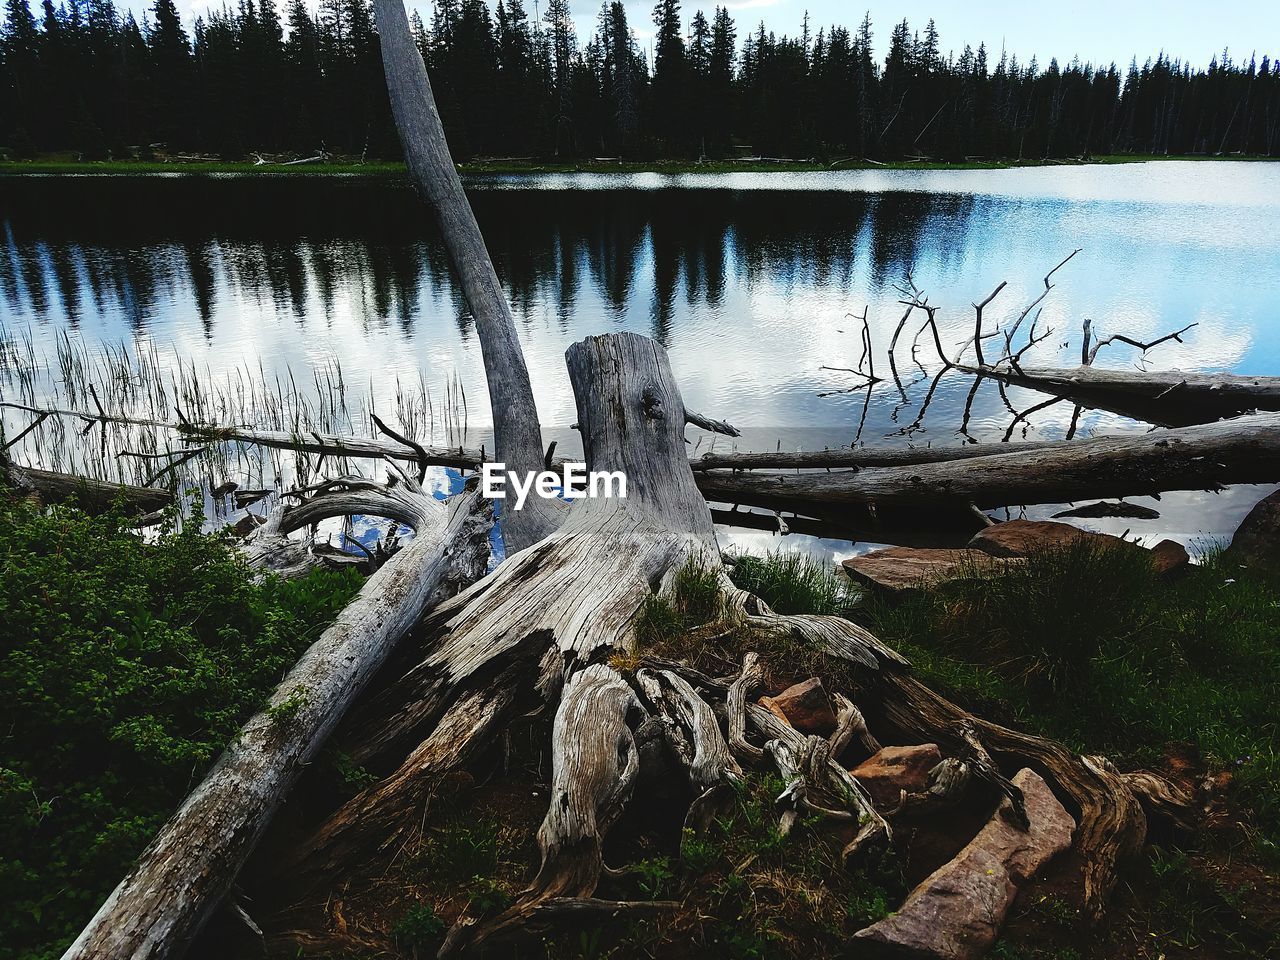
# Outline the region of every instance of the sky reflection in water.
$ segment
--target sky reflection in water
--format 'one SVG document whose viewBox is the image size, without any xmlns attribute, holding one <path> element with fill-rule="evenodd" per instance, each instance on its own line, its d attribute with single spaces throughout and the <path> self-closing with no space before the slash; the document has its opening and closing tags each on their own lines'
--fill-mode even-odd
<svg viewBox="0 0 1280 960">
<path fill-rule="evenodd" d="M 1046 271 L 1078 246 L 1082 251 L 1061 273 L 1037 323 L 1055 334 L 1027 357 L 1043 364 L 1075 362 L 1085 316 L 1103 335 L 1121 331 L 1142 340 L 1196 321 L 1184 344 L 1164 344 L 1151 358 L 1160 367 L 1280 374 L 1280 165 L 1257 162 L 1172 162 L 998 171 L 886 171 L 768 175 L 490 178 L 472 183 L 471 198 L 513 302 L 541 414 L 550 436 L 572 445 L 573 402 L 562 358 L 567 345 L 586 336 L 624 329 L 655 337 L 667 346 L 688 407 L 744 427 L 746 448 L 898 443 L 917 415 L 928 381 L 909 386 L 906 404 L 892 383 L 866 391 L 820 396 L 857 382 L 835 369 L 858 362 L 861 310 L 868 308 L 879 373 L 887 373 L 884 352 L 902 313 L 895 287 L 908 272 L 942 309 L 944 345 L 951 351 L 972 331 L 972 307 L 1004 279 L 1009 284 L 987 311 L 991 321 L 1008 321 L 1039 291 Z M 311 382 L 311 368 L 338 359 L 348 384 L 388 407 L 396 379 L 441 391 L 455 372 L 468 391 L 470 443 L 484 442 L 487 418 L 481 352 L 427 213 L 402 181 L 175 177 L 144 182 L 131 178 L 0 181 L 0 323 L 10 331 L 31 329 L 38 350 L 51 352 L 54 338 L 140 343 L 217 375 L 245 365 Z M 1152 531 L 1188 539 L 1227 532 L 1259 493 L 1255 490 L 1225 495 L 1168 495 Z M 911 442 L 956 444 L 968 379 L 946 377 Z M 1011 418 L 993 384 L 978 392 L 968 431 L 983 441 L 1001 438 Z M 1061 437 L 1072 412 L 1064 403 L 1031 418 L 1027 437 Z M 909 347 L 919 323 L 914 319 L 899 344 L 898 367 L 905 381 L 921 380 Z M 1106 414 L 1089 414 L 1081 433 L 1143 428 Z M 1101 364 L 1132 365 L 1135 353 L 1122 347 L 1103 354 Z M 767 547 L 769 535 L 745 533 L 737 542 Z M 931 350 L 922 337 L 918 357 L 933 373 Z M 1040 398 L 1010 390 L 1019 410 Z M 1133 522 L 1096 523 L 1119 532 Z"/>
</svg>

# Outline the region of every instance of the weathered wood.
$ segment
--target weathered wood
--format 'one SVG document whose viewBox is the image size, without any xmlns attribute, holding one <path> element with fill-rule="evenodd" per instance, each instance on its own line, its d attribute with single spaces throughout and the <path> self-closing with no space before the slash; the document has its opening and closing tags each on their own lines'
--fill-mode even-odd
<svg viewBox="0 0 1280 960">
<path fill-rule="evenodd" d="M 426 493 L 416 480 L 397 469 L 397 476 L 385 484 L 359 478 L 343 478 L 323 483 L 296 505 L 280 503 L 271 512 L 263 524 L 252 532 L 240 550 L 251 565 L 286 577 L 302 575 L 325 561 L 312 540 L 294 540 L 290 534 L 326 519 L 349 516 L 375 516 L 394 520 L 413 529 L 416 535 L 434 540 L 441 535 L 449 510 L 445 503 Z"/>
<path fill-rule="evenodd" d="M 1053 447 L 1054 441 L 1000 444 L 970 444 L 947 446 L 869 447 L 829 449 L 818 451 L 709 452 L 690 461 L 694 472 L 713 470 L 856 468 L 878 466 L 899 466 L 967 460 L 996 454 L 1024 453 Z"/>
<path fill-rule="evenodd" d="M 815 505 L 837 506 L 851 504 L 975 504 L 984 508 L 1023 504 L 1068 502 L 1086 498 L 1150 494 L 1173 490 L 1214 489 L 1227 484 L 1272 482 L 1280 477 L 1280 414 L 1267 413 L 1214 423 L 1127 436 L 1104 437 L 1060 443 L 1042 449 L 906 467 L 870 467 L 854 471 L 801 474 L 755 474 L 712 471 L 698 474 L 699 487 L 708 500 L 738 503 L 778 510 L 811 511 Z"/>
<path fill-rule="evenodd" d="M 746 708 L 749 698 L 764 684 L 765 676 L 758 654 L 749 652 L 743 655 L 741 672 L 730 686 L 726 698 L 729 734 L 728 745 L 735 756 L 748 763 L 758 763 L 764 756 L 764 751 L 746 739 Z M 838 755 L 834 750 L 832 755 Z"/>
<path fill-rule="evenodd" d="M 613 654 L 633 651 L 636 614 L 645 602 L 690 556 L 720 564 L 706 507 L 692 482 L 683 443 L 683 406 L 664 351 L 650 340 L 620 333 L 577 345 L 569 351 L 571 380 L 578 396 L 587 466 L 593 470 L 612 470 L 637 461 L 643 450 L 648 462 L 629 476 L 627 499 L 583 499 L 565 508 L 566 520 L 549 538 L 511 556 L 490 575 L 432 612 L 421 626 L 425 658 L 354 713 L 338 740 L 358 763 L 383 760 L 423 742 L 464 697 L 515 662 L 554 664 L 554 679 L 543 669 L 535 687 L 542 702 L 553 709 L 560 695 L 559 681 Z M 329 819 L 301 847 L 317 854 L 298 858 L 308 885 L 362 848 L 367 855 L 377 851 L 365 827 L 390 824 L 426 796 L 446 768 L 439 762 L 425 763 L 416 751 L 388 778 Z M 489 727 L 478 724 L 474 731 L 454 732 L 451 749 L 484 742 Z M 507 700 L 519 674 L 508 673 L 505 687 L 487 686 L 491 698 Z M 689 533 L 698 506 L 703 510 L 702 537 Z M 626 356 L 634 368 L 632 376 L 621 375 L 618 358 Z"/>
<path fill-rule="evenodd" d="M 882 712 L 888 724 L 913 739 L 945 745 L 955 752 L 970 749 L 963 732 L 971 728 L 997 761 L 1006 762 L 1010 768 L 1028 766 L 1044 777 L 1057 794 L 1078 813 L 1075 847 L 1083 863 L 1085 909 L 1094 918 L 1101 916 L 1117 877 L 1117 864 L 1140 851 L 1148 826 L 1142 806 L 1121 775 L 1108 764 L 1075 755 L 1055 741 L 1024 734 L 973 715 L 903 673 L 882 671 L 874 677 L 870 686 L 880 695 Z"/>
<path fill-rule="evenodd" d="M 578 671 L 567 680 L 552 730 L 552 774 L 549 809 L 537 834 L 542 863 L 531 885 L 518 903 L 491 920 L 478 925 L 465 921 L 452 927 L 439 956 L 453 956 L 522 929 L 541 904 L 557 898 L 587 898 L 593 893 L 603 870 L 602 839 L 623 811 L 639 770 L 639 759 L 633 733 L 646 712 L 633 690 L 612 667 L 597 663 Z"/>
<path fill-rule="evenodd" d="M 892 842 L 892 830 L 887 821 L 877 812 L 868 792 L 845 768 L 835 761 L 827 741 L 818 737 L 806 737 L 765 708 L 754 703 L 747 706 L 747 716 L 752 726 L 771 743 L 768 751 L 779 764 L 780 772 L 792 781 L 779 799 L 781 805 L 795 809 L 796 804 L 820 812 L 847 811 L 858 825 L 858 832 L 843 852 L 845 859 L 855 857 L 877 841 Z"/>
<path fill-rule="evenodd" d="M 108 482 L 64 473 L 25 467 L 21 471 L 30 487 L 37 493 L 42 501 L 48 504 L 71 503 L 89 512 L 105 512 L 119 502 L 128 509 L 140 513 L 148 513 L 164 509 L 173 503 L 172 494 L 166 489 Z"/>
<path fill-rule="evenodd" d="M 832 698 L 836 707 L 837 727 L 829 739 L 832 757 L 839 758 L 856 737 L 867 754 L 873 754 L 881 750 L 881 745 L 870 731 L 862 713 L 856 705 L 841 693 L 835 693 Z"/>
<path fill-rule="evenodd" d="M 248 721 L 202 782 L 167 823 L 65 954 L 63 960 L 140 960 L 172 956 L 182 951 L 221 901 L 291 785 L 404 633 L 416 623 L 442 583 L 455 583 L 482 573 L 488 553 L 489 505 L 472 492 L 454 499 L 442 539 L 423 536 L 367 580 L 359 595 L 304 654 L 275 691 L 266 709 Z"/>
<path fill-rule="evenodd" d="M 966 373 L 997 378 L 1009 384 L 1048 393 L 1081 404 L 1164 426 L 1181 426 L 1206 423 L 1257 411 L 1280 411 L 1280 377 L 1254 377 L 1223 373 L 1186 372 L 1177 370 L 1145 371 L 1108 369 L 1085 365 L 1070 368 L 1002 367 L 961 367 Z"/>
<path fill-rule="evenodd" d="M 385 80 L 411 180 L 431 206 L 476 327 L 482 351 L 494 428 L 496 455 L 511 470 L 524 474 L 541 471 L 545 454 L 530 381 L 510 306 L 498 279 L 449 150 L 426 69 L 411 32 L 403 0 L 374 0 Z M 531 498 L 522 511 L 506 510 L 501 524 L 509 552 L 516 552 L 542 539 L 556 527 L 561 517 L 540 498 Z"/>
</svg>

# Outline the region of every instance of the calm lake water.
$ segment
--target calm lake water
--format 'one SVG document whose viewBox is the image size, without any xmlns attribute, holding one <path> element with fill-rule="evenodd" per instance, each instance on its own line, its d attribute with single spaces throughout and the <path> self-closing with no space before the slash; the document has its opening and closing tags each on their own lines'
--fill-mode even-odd
<svg viewBox="0 0 1280 960">
<path fill-rule="evenodd" d="M 1008 284 L 986 313 L 992 323 L 1008 323 L 1043 287 L 1044 274 L 1077 247 L 1082 251 L 1058 274 L 1035 329 L 1055 331 L 1024 362 L 1075 363 L 1085 317 L 1100 331 L 1147 339 L 1195 322 L 1184 343 L 1165 343 L 1149 356 L 1151 366 L 1280 374 L 1280 163 L 1176 162 L 980 171 L 878 171 L 708 175 L 557 175 L 486 178 L 469 183 L 471 200 L 513 301 L 547 436 L 572 446 L 573 401 L 562 358 L 568 344 L 593 334 L 629 329 L 665 343 L 689 407 L 744 428 L 741 449 L 966 442 L 958 432 L 971 379 L 943 377 L 925 417 L 917 418 L 936 364 L 924 337 L 913 364 L 911 322 L 895 354 L 907 399 L 892 382 L 844 393 L 859 380 L 835 368 L 856 366 L 866 308 L 879 373 L 887 373 L 886 350 L 903 311 L 896 288 L 908 274 L 941 308 L 944 344 L 950 352 L 972 331 L 973 308 L 1002 280 Z M 406 184 L 393 178 L 169 177 L 0 178 L 0 326 L 50 358 L 58 340 L 121 343 L 220 377 L 247 368 L 311 384 L 313 370 L 339 363 L 347 387 L 390 409 L 397 385 L 424 383 L 439 398 L 455 378 L 466 391 L 467 442 L 484 443 L 488 416 L 479 346 L 427 212 Z M 1098 528 L 1194 540 L 1228 533 L 1262 491 L 1165 496 L 1160 521 L 1102 521 Z M 976 395 L 967 432 L 980 441 L 999 441 L 1013 418 L 993 383 Z M 1029 418 L 1027 438 L 1063 436 L 1072 407 L 1061 403 Z M 1080 435 L 1146 428 L 1111 415 L 1085 412 Z M 1136 352 L 1121 346 L 1100 355 L 1099 365 L 1133 365 Z M 737 533 L 733 540 L 754 547 L 779 546 L 767 533 Z M 1011 389 L 1010 402 L 1021 410 L 1043 398 Z M 842 557 L 851 545 L 827 542 L 808 546 Z M 11 434 L 26 421 L 5 414 Z M 689 432 L 704 451 L 712 439 Z"/>
</svg>

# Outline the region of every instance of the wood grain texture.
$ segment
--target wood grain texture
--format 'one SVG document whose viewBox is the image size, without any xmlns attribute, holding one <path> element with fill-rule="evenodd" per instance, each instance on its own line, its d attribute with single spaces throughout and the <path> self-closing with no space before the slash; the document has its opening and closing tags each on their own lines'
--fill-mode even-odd
<svg viewBox="0 0 1280 960">
<path fill-rule="evenodd" d="M 1172 370 L 1147 371 L 1110 369 L 1082 365 L 1068 368 L 1032 367 L 961 367 L 965 372 L 998 378 L 1007 383 L 1058 396 L 1081 404 L 1165 426 L 1179 426 L 1208 423 L 1257 411 L 1280 411 L 1280 377 L 1256 377 L 1231 374 Z"/>
</svg>

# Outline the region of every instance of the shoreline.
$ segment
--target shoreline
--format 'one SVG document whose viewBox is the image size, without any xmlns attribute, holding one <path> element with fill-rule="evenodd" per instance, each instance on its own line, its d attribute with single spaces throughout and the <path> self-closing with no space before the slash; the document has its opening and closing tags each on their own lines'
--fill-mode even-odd
<svg viewBox="0 0 1280 960">
<path fill-rule="evenodd" d="M 690 161 L 615 161 L 597 160 L 568 163 L 525 161 L 480 161 L 458 164 L 462 176 L 491 176 L 569 174 L 655 174 L 676 176 L 735 173 L 797 173 L 870 171 L 951 170 L 1000 170 L 1048 167 L 1072 167 L 1179 161 L 1275 162 L 1278 158 L 1255 156 L 1207 156 L 1105 155 L 1085 160 L 1040 160 L 980 161 L 952 163 L 928 161 L 856 162 L 829 162 L 783 160 L 694 162 Z M 46 159 L 30 161 L 0 161 L 0 177 L 45 176 L 150 176 L 154 175 L 255 176 L 341 176 L 394 177 L 407 176 L 403 162 L 304 164 L 257 164 L 246 161 L 80 161 L 69 159 Z"/>
</svg>

